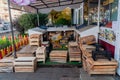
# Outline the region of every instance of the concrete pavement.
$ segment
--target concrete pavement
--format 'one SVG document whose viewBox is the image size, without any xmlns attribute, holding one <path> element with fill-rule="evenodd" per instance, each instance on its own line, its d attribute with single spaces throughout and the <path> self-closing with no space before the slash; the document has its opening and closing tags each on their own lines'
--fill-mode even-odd
<svg viewBox="0 0 120 80">
<path fill-rule="evenodd" d="M 105 75 L 94 75 L 90 76 L 81 68 L 74 67 L 68 68 L 51 67 L 46 67 L 48 68 L 43 67 L 45 68 L 38 68 L 36 72 L 32 73 L 0 73 L 0 80 L 120 80 L 120 77 L 119 76 Z"/>
</svg>

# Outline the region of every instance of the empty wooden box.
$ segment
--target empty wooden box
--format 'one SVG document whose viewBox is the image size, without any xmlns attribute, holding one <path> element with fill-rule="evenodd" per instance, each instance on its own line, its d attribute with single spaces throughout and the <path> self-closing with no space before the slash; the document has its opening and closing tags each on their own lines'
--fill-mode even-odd
<svg viewBox="0 0 120 80">
<path fill-rule="evenodd" d="M 46 56 L 46 47 L 42 46 L 43 47 L 38 47 L 36 51 L 37 62 L 38 61 L 43 61 L 45 64 Z"/>
<path fill-rule="evenodd" d="M 15 58 L 14 65 L 15 72 L 34 72 L 36 69 L 37 64 L 36 59 L 35 57 L 18 57 L 16 60 Z"/>
<path fill-rule="evenodd" d="M 86 62 L 87 60 L 87 66 L 86 64 L 87 68 L 87 72 L 90 74 L 111 74 L 115 75 L 116 74 L 117 64 L 118 66 L 117 60 L 116 62 L 113 58 L 110 62 L 108 59 L 99 59 L 96 61 L 95 61 L 91 58 L 87 58 Z"/>
<path fill-rule="evenodd" d="M 23 48 L 16 52 L 17 57 L 34 57 L 34 54 L 37 48 L 37 46 L 32 46 L 28 45 L 24 47 Z"/>
<path fill-rule="evenodd" d="M 14 65 L 13 67 L 14 58 L 8 58 L 10 59 L 6 58 L 4 58 L 0 60 L 0 72 L 13 72 L 13 69 Z"/>
<path fill-rule="evenodd" d="M 67 51 L 55 50 L 51 52 L 50 55 L 50 61 L 55 62 L 66 63 L 67 61 Z"/>
<path fill-rule="evenodd" d="M 41 35 L 39 34 L 31 34 L 29 38 L 30 45 L 34 45 L 39 46 L 41 45 Z"/>
<path fill-rule="evenodd" d="M 70 47 L 69 50 L 69 60 L 72 61 L 77 61 L 81 62 L 81 52 L 79 48 L 77 47 Z"/>
</svg>

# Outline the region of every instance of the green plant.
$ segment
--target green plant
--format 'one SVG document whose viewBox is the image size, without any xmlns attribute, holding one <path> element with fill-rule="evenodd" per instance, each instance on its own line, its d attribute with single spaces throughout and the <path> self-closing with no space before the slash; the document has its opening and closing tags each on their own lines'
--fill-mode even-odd
<svg viewBox="0 0 120 80">
<path fill-rule="evenodd" d="M 62 24 L 63 25 L 71 25 L 71 21 L 64 18 L 61 18 L 57 20 L 55 24 L 58 25 Z"/>
<path fill-rule="evenodd" d="M 32 14 L 29 13 L 21 15 L 17 20 L 19 20 L 15 22 L 17 26 L 17 28 L 16 26 L 17 30 L 21 31 L 22 30 L 23 31 L 22 35 L 24 32 L 25 31 L 26 31 L 31 28 L 35 28 L 34 27 L 38 26 L 37 14 Z M 48 15 L 46 14 L 38 13 L 39 17 L 39 24 L 42 25 L 46 25 L 47 21 L 48 23 L 48 17 L 47 19 Z"/>
<path fill-rule="evenodd" d="M 19 18 L 17 18 L 17 19 L 12 22 L 14 23 L 12 23 L 15 29 L 21 33 L 19 34 L 24 34 L 24 27 L 20 26 L 19 22 L 18 21 Z"/>
<path fill-rule="evenodd" d="M 5 40 L 1 39 L 0 40 L 0 49 L 6 48 L 11 45 L 11 43 L 8 39 L 8 38 L 3 39 Z"/>
<path fill-rule="evenodd" d="M 23 27 L 25 31 L 26 31 L 31 28 L 35 27 L 34 22 L 32 19 L 33 19 L 33 15 L 31 14 L 24 14 L 20 16 L 18 20 L 18 24 L 22 27 Z"/>
<path fill-rule="evenodd" d="M 48 22 L 48 14 L 44 14 L 40 13 L 38 14 L 39 16 L 39 24 L 42 25 L 46 25 Z M 36 19 L 37 21 L 37 18 Z"/>
</svg>

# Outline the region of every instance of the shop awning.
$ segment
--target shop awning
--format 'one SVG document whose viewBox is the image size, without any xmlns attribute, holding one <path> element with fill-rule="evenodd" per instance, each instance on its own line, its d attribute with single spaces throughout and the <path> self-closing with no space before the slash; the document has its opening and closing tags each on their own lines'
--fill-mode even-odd
<svg viewBox="0 0 120 80">
<path fill-rule="evenodd" d="M 79 4 L 83 2 L 85 0 L 37 0 L 37 1 L 29 5 L 30 6 L 35 8 L 38 9 L 50 8 L 54 7 L 65 6 L 70 5 Z"/>
</svg>

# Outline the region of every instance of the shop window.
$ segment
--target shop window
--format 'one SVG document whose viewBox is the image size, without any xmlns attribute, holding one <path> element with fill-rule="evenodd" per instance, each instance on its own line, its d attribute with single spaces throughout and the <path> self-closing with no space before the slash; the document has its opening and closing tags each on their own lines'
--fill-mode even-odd
<svg viewBox="0 0 120 80">
<path fill-rule="evenodd" d="M 118 0 L 101 0 L 100 15 L 100 26 L 103 26 L 112 27 L 112 21 L 117 21 L 118 9 Z M 94 4 L 90 4 L 93 3 L 92 0 L 91 1 L 89 5 L 90 9 L 89 10 L 89 16 L 88 14 L 89 18 L 89 23 L 93 25 L 97 25 L 98 17 L 98 2 L 95 3 L 97 4 L 92 5 Z"/>
</svg>

